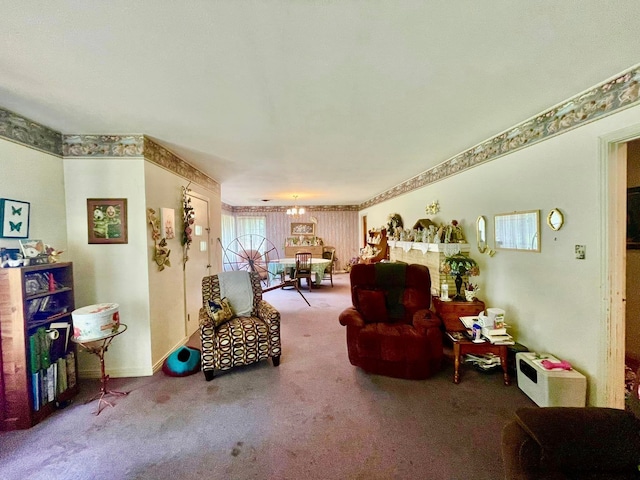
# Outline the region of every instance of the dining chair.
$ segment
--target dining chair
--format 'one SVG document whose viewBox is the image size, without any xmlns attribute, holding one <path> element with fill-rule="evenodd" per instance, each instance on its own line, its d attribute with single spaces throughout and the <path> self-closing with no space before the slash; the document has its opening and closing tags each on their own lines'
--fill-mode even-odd
<svg viewBox="0 0 640 480">
<path fill-rule="evenodd" d="M 323 280 L 329 279 L 332 287 L 333 287 L 333 273 L 335 261 L 335 248 L 331 247 L 326 247 L 322 255 L 324 259 L 330 260 L 329 265 L 325 268 L 323 276 Z"/>
<path fill-rule="evenodd" d="M 301 280 L 306 277 L 308 285 L 310 293 L 312 288 L 312 274 L 313 276 L 312 267 L 312 254 L 309 252 L 298 252 L 295 256 L 296 262 L 296 266 L 294 272 L 294 278 L 298 283 L 301 288 L 302 284 Z"/>
</svg>

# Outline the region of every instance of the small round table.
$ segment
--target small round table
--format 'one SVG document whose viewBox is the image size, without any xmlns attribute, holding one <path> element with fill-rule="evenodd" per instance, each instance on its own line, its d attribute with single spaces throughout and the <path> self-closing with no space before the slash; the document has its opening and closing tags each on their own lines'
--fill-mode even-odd
<svg viewBox="0 0 640 480">
<path fill-rule="evenodd" d="M 105 336 L 97 338 L 81 339 L 77 337 L 72 337 L 72 341 L 83 347 L 88 352 L 96 355 L 100 358 L 101 374 L 101 387 L 100 392 L 87 401 L 88 404 L 99 397 L 98 410 L 92 413 L 99 415 L 103 407 L 103 403 L 111 407 L 115 406 L 104 398 L 108 395 L 119 396 L 127 395 L 129 392 L 116 391 L 107 389 L 109 377 L 105 371 L 104 355 L 108 349 L 113 339 L 127 330 L 127 325 L 123 324 L 119 324 L 117 330 L 111 332 Z"/>
</svg>

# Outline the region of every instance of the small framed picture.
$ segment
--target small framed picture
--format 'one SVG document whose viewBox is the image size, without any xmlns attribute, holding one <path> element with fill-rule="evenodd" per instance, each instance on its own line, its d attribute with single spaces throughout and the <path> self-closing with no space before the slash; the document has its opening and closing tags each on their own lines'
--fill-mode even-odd
<svg viewBox="0 0 640 480">
<path fill-rule="evenodd" d="M 0 213 L 1 237 L 6 238 L 28 238 L 29 234 L 29 225 L 30 203 L 16 200 L 4 199 L 0 199 Z"/>
<path fill-rule="evenodd" d="M 46 254 L 45 248 L 44 244 L 42 240 L 28 239 L 26 240 L 19 240 L 20 247 L 24 258 L 35 258 Z"/>
<path fill-rule="evenodd" d="M 112 199 L 87 199 L 88 244 L 124 244 L 128 243 L 127 215 L 127 199 L 123 198 L 116 198 Z"/>
<path fill-rule="evenodd" d="M 304 235 L 307 236 L 315 236 L 315 223 L 309 222 L 311 223 L 295 223 L 291 222 L 291 235 L 294 236 Z"/>
<path fill-rule="evenodd" d="M 161 218 L 161 228 L 162 236 L 166 239 L 171 239 L 175 238 L 175 210 L 171 208 L 160 208 Z"/>
</svg>

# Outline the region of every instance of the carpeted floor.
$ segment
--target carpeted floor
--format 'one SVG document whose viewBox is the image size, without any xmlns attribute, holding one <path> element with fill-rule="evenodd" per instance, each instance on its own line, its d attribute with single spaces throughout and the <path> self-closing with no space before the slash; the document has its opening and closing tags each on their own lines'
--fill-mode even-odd
<svg viewBox="0 0 640 480">
<path fill-rule="evenodd" d="M 132 392 L 127 396 L 115 399 L 115 407 L 106 409 L 98 416 L 91 415 L 96 403 L 84 404 L 99 388 L 97 380 L 81 380 L 81 393 L 74 403 L 30 430 L 0 433 L 0 478 L 5 479 L 305 479 L 369 479 L 495 480 L 503 478 L 500 445 L 500 431 L 518 407 L 535 405 L 514 385 L 504 387 L 500 373 L 484 374 L 465 367 L 461 384 L 452 384 L 453 368 L 451 360 L 446 361 L 441 373 L 426 381 L 407 381 L 365 374 L 348 363 L 344 328 L 338 324 L 338 313 L 350 304 L 348 274 L 334 275 L 334 289 L 328 283 L 310 293 L 304 291 L 311 307 L 294 291 L 273 290 L 264 297 L 282 312 L 283 357 L 277 369 L 268 361 L 218 374 L 212 382 L 205 382 L 202 373 L 182 378 L 169 377 L 160 372 L 151 377 L 112 379 L 110 388 Z"/>
</svg>

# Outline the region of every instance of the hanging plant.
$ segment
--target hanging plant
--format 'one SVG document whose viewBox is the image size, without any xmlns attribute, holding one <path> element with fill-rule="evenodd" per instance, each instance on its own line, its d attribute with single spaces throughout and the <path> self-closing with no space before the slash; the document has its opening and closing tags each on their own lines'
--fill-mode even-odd
<svg viewBox="0 0 640 480">
<path fill-rule="evenodd" d="M 191 203 L 191 199 L 188 195 L 189 189 L 186 187 L 182 187 L 183 213 L 183 231 L 182 242 L 184 249 L 184 254 L 183 263 L 188 262 L 188 251 L 192 242 L 193 229 L 192 226 L 195 221 L 195 213 Z"/>
<path fill-rule="evenodd" d="M 169 267 L 171 266 L 169 258 L 170 250 L 167 246 L 166 238 L 161 238 L 160 220 L 157 217 L 154 209 L 148 208 L 148 214 L 147 218 L 152 230 L 152 238 L 154 242 L 154 248 L 153 259 L 158 266 L 160 271 L 164 270 L 165 266 Z"/>
</svg>

